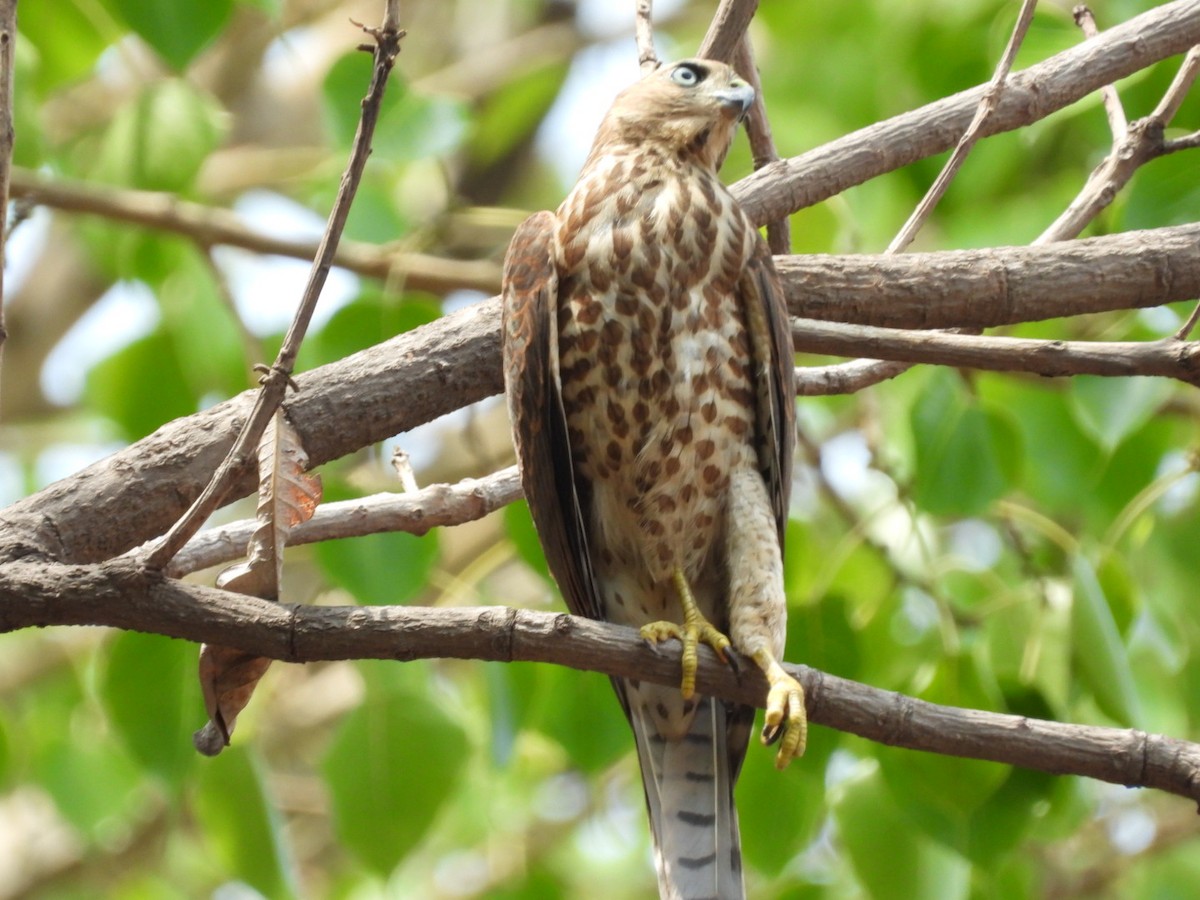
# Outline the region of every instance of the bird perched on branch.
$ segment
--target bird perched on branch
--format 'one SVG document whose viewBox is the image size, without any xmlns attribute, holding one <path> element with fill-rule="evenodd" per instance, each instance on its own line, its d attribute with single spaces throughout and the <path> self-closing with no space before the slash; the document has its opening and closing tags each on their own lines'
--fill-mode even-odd
<svg viewBox="0 0 1200 900">
<path fill-rule="evenodd" d="M 506 257 L 504 279 L 504 363 L 509 407 L 526 497 L 551 570 L 573 613 L 639 627 L 647 640 L 682 642 L 682 689 L 617 678 L 613 683 L 634 732 L 655 844 L 660 892 L 663 898 L 743 897 L 740 842 L 732 791 L 746 750 L 754 709 L 695 694 L 697 646 L 704 642 L 726 661 L 747 656 L 761 667 L 770 686 L 762 740 L 779 742 L 777 764 L 782 768 L 804 749 L 806 722 L 802 686 L 781 668 L 786 616 L 781 560 L 794 445 L 793 355 L 786 307 L 766 243 L 716 176 L 738 125 L 753 101 L 754 90 L 722 62 L 695 59 L 661 66 L 621 93 L 605 116 L 578 182 L 557 211 L 534 214 L 517 230 Z"/>
</svg>

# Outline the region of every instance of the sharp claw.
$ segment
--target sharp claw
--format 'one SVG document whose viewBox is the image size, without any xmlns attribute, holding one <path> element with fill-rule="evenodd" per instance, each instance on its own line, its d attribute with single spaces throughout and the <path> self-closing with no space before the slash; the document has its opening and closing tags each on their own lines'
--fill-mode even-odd
<svg viewBox="0 0 1200 900">
<path fill-rule="evenodd" d="M 769 724 L 765 724 L 761 733 L 761 741 L 765 746 L 770 746 L 779 741 L 783 734 L 784 730 L 777 725 L 773 726 Z"/>
<path fill-rule="evenodd" d="M 807 723 L 803 686 L 795 679 L 786 673 L 770 653 L 764 650 L 754 653 L 755 660 L 763 670 L 770 686 L 767 700 L 764 726 L 761 733 L 761 740 L 766 745 L 779 744 L 775 762 L 777 768 L 784 769 L 794 758 L 803 754 L 806 745 Z"/>
<path fill-rule="evenodd" d="M 736 654 L 734 653 L 728 653 L 723 660 L 736 675 L 740 675 L 741 671 L 741 665 Z"/>
</svg>

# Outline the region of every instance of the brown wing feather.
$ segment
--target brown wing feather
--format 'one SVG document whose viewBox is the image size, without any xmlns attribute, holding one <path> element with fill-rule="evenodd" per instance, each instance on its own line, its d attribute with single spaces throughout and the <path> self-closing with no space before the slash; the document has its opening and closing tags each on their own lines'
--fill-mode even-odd
<svg viewBox="0 0 1200 900">
<path fill-rule="evenodd" d="M 528 218 L 516 231 L 504 263 L 502 318 L 503 352 L 507 399 L 524 492 L 551 571 L 571 612 L 598 619 L 601 611 L 590 562 L 582 506 L 574 477 L 560 388 L 557 346 L 558 277 L 554 249 L 555 218 L 551 212 L 540 212 Z"/>
<path fill-rule="evenodd" d="M 789 315 L 781 286 L 767 244 L 759 237 L 756 249 L 739 282 L 739 290 L 748 321 L 756 382 L 758 451 L 761 469 L 774 509 L 782 549 L 788 514 L 795 440 L 795 404 L 794 357 Z"/>
</svg>

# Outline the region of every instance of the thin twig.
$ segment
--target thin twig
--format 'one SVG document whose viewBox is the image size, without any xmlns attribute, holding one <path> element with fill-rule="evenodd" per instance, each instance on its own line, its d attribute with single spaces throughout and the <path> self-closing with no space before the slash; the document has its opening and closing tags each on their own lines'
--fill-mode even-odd
<svg viewBox="0 0 1200 900">
<path fill-rule="evenodd" d="M 349 162 L 344 174 L 301 301 L 275 362 L 264 377 L 254 408 L 244 424 L 234 445 L 200 496 L 169 531 L 162 541 L 143 561 L 148 570 L 161 571 L 223 501 L 231 483 L 254 452 L 265 429 L 282 402 L 289 386 L 296 357 L 332 263 L 335 250 L 366 163 L 387 80 L 404 35 L 403 30 L 363 29 L 375 38 L 372 80 L 365 98 Z M 384 23 L 395 21 L 398 0 L 388 0 Z"/>
<path fill-rule="evenodd" d="M 736 49 L 734 68 L 754 87 L 755 99 L 746 119 L 746 130 L 753 158 L 753 165 L 756 170 L 779 160 L 765 106 L 761 83 L 749 36 L 745 34 Z M 791 253 L 790 221 L 787 215 L 767 223 L 767 241 L 773 254 L 784 255 Z"/>
<path fill-rule="evenodd" d="M 295 526 L 288 535 L 289 546 L 396 531 L 421 535 L 436 527 L 450 527 L 479 519 L 522 497 L 517 467 L 511 466 L 482 478 L 468 478 L 454 484 L 434 484 L 410 493 L 382 493 L 349 500 L 321 504 L 311 519 Z M 242 557 L 258 522 L 248 519 L 201 531 L 175 556 L 167 570 L 170 577 L 180 577 Z M 125 555 L 135 557 L 140 551 L 136 549 Z"/>
<path fill-rule="evenodd" d="M 658 68 L 661 63 L 655 51 L 653 35 L 652 0 L 637 0 L 635 18 L 635 37 L 638 50 L 638 60 L 640 69 L 646 73 Z"/>
<path fill-rule="evenodd" d="M 1167 90 L 1151 115 L 1165 126 L 1171 123 L 1200 72 L 1200 44 L 1190 49 Z"/>
<path fill-rule="evenodd" d="M 1025 37 L 1038 0 L 1024 0 L 1009 40 L 986 91 L 977 107 L 974 117 L 937 178 L 885 252 L 898 254 L 909 245 L 943 196 L 980 136 L 984 124 L 994 112 L 1017 52 Z"/>
<path fill-rule="evenodd" d="M 1163 151 L 1164 155 L 1184 150 L 1200 148 L 1200 129 L 1189 134 L 1179 138 L 1169 139 L 1164 142 Z"/>
<path fill-rule="evenodd" d="M 1199 300 L 1193 308 L 1191 313 L 1185 323 L 1177 330 L 1173 336 L 1174 340 L 1179 341 L 1185 341 L 1191 333 L 1200 317 L 1200 302 Z"/>
<path fill-rule="evenodd" d="M 1119 96 L 1113 84 L 1107 84 L 1100 89 L 1114 144 L 1122 140 L 1125 136 L 1127 129 L 1127 119 Z M 1079 4 L 1073 10 L 1074 21 L 1088 39 L 1095 38 L 1099 33 L 1093 13 L 1087 5 Z"/>
<path fill-rule="evenodd" d="M 1167 153 L 1189 148 L 1165 141 L 1164 132 L 1200 71 L 1200 46 L 1194 46 L 1189 51 L 1175 77 L 1151 115 L 1132 122 L 1115 138 L 1111 151 L 1089 176 L 1080 192 L 1063 212 L 1033 243 L 1042 244 L 1074 238 L 1112 202 L 1141 166 Z"/>
<path fill-rule="evenodd" d="M 799 367 L 795 369 L 796 396 L 829 396 L 854 394 L 907 372 L 911 367 L 910 363 L 882 361 L 867 359 L 856 359 L 851 362 L 821 366 Z"/>
</svg>

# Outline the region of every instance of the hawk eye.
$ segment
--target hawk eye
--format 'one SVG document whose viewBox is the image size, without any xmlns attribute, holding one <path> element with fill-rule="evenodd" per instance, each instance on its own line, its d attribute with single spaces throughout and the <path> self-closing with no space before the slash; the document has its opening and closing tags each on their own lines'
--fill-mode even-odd
<svg viewBox="0 0 1200 900">
<path fill-rule="evenodd" d="M 670 77 L 673 82 L 684 87 L 691 87 L 700 83 L 703 79 L 706 73 L 703 69 L 692 64 L 685 63 L 678 66 L 673 70 Z"/>
</svg>

